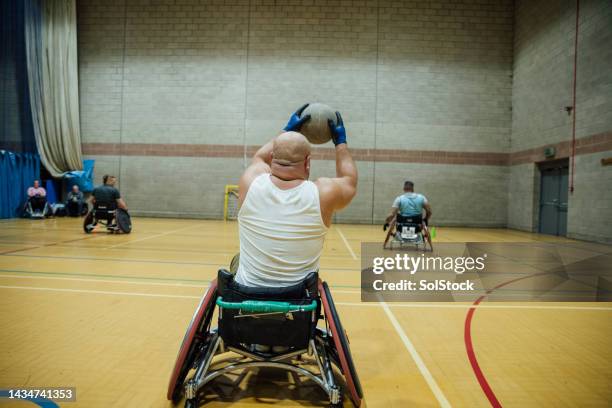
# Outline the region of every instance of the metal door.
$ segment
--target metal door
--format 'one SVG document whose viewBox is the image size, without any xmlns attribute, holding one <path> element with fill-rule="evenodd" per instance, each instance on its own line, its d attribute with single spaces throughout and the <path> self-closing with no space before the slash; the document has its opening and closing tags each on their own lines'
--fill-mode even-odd
<svg viewBox="0 0 612 408">
<path fill-rule="evenodd" d="M 539 232 L 546 234 L 565 236 L 567 232 L 568 189 L 568 166 L 564 164 L 541 167 L 540 214 Z"/>
</svg>

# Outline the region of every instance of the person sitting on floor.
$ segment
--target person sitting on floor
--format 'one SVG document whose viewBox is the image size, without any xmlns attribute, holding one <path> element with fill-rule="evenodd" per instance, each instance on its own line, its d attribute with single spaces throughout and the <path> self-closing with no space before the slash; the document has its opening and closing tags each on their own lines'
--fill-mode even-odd
<svg viewBox="0 0 612 408">
<path fill-rule="evenodd" d="M 72 189 L 67 195 L 66 204 L 65 204 L 68 215 L 73 217 L 77 217 L 83 215 L 84 202 L 84 198 L 83 194 L 79 189 L 78 185 L 73 185 Z"/>
</svg>

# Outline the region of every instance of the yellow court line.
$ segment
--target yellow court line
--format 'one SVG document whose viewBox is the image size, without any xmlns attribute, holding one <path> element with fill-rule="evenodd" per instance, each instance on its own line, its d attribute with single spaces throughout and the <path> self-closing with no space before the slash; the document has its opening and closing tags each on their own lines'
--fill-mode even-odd
<svg viewBox="0 0 612 408">
<path fill-rule="evenodd" d="M 0 285 L 0 289 L 17 289 L 47 291 L 53 291 L 77 293 L 91 293 L 113 295 L 120 295 L 131 296 L 181 298 L 199 299 L 199 296 L 185 295 L 156 294 L 137 292 L 105 291 L 81 289 L 55 288 L 27 286 L 20 286 Z M 500 305 L 480 304 L 478 308 L 503 309 L 537 309 L 560 310 L 607 311 L 612 312 L 612 307 L 569 306 L 513 305 Z M 413 303 L 409 304 L 403 303 L 392 303 L 390 307 L 425 308 L 459 308 L 466 309 L 474 306 L 473 305 L 443 304 L 427 304 Z M 380 307 L 382 304 L 375 302 L 335 302 L 335 305 L 357 307 Z M 119 281 L 109 281 L 112 283 L 157 284 L 157 283 L 131 282 Z M 78 280 L 80 279 L 65 278 L 43 277 L 50 279 L 57 279 Z M 83 279 L 83 281 L 99 282 L 102 280 L 94 279 Z M 332 293 L 344 293 L 341 291 L 333 290 Z M 168 286 L 175 286 L 175 284 L 169 283 Z M 161 285 L 167 285 L 163 283 L 159 283 Z M 179 285 L 182 286 L 191 286 L 189 285 Z M 0 277 L 9 277 L 6 275 Z"/>
<path fill-rule="evenodd" d="M 59 280 L 66 281 L 88 282 L 97 283 L 111 283 L 141 285 L 166 286 L 181 287 L 190 287 L 206 289 L 208 286 L 207 284 L 203 285 L 190 284 L 178 282 L 158 282 L 138 281 L 118 280 L 96 279 L 77 278 L 59 277 L 39 276 L 17 275 L 5 275 L 1 274 L 0 278 L 33 279 Z"/>
<path fill-rule="evenodd" d="M 2 285 L 0 288 L 5 289 L 20 289 L 24 290 L 47 291 L 58 292 L 81 293 L 101 294 L 108 295 L 114 295 L 135 296 L 146 297 L 169 298 L 201 299 L 199 296 L 181 295 L 159 294 L 132 292 L 101 291 L 99 290 L 74 289 L 64 288 L 29 287 L 27 286 L 6 286 Z"/>
<path fill-rule="evenodd" d="M 104 283 L 121 284 L 144 285 L 179 287 L 189 287 L 205 289 L 208 285 L 200 285 L 177 282 L 155 282 L 137 281 L 119 280 L 97 279 L 58 277 L 42 276 L 20 275 L 0 275 L 0 279 L 3 278 L 28 279 L 42 279 L 51 280 L 74 281 L 81 282 Z M 350 294 L 360 294 L 360 291 L 342 290 L 334 290 L 333 293 Z"/>
<path fill-rule="evenodd" d="M 175 230 L 169 231 L 151 236 L 147 237 L 144 237 L 139 239 L 127 241 L 114 245 L 106 247 L 105 249 L 110 249 L 115 248 L 120 246 L 137 242 L 139 242 L 150 239 L 168 235 L 181 231 L 195 228 L 199 226 L 200 225 L 189 225 L 191 226 L 180 228 Z"/>
</svg>

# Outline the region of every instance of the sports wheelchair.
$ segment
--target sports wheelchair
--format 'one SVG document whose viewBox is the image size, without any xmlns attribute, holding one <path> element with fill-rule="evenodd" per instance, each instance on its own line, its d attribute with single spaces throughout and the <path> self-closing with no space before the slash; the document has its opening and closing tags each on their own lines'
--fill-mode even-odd
<svg viewBox="0 0 612 408">
<path fill-rule="evenodd" d="M 99 223 L 105 226 L 108 231 L 112 233 L 117 233 L 121 232 L 126 233 L 130 233 L 132 229 L 131 219 L 128 212 L 124 209 L 98 204 L 96 204 L 87 214 L 84 219 L 83 227 L 85 232 L 89 233 L 93 232 L 96 227 Z"/>
<path fill-rule="evenodd" d="M 28 217 L 32 219 L 43 219 L 48 217 L 53 214 L 53 210 L 50 204 L 46 200 L 46 198 L 34 197 L 30 197 L 25 203 L 23 210 L 23 216 Z M 37 202 L 38 206 L 32 205 Z M 39 208 L 36 207 L 43 207 Z"/>
<path fill-rule="evenodd" d="M 197 408 L 203 388 L 213 380 L 232 372 L 264 367 L 283 369 L 311 380 L 324 391 L 331 406 L 336 407 L 342 406 L 343 393 L 334 371 L 334 365 L 343 375 L 353 405 L 359 407 L 364 396 L 351 355 L 347 336 L 342 326 L 327 283 L 320 280 L 316 272 L 311 273 L 301 282 L 292 286 L 277 288 L 253 288 L 238 284 L 231 273 L 222 269 L 203 296 L 188 327 L 178 354 L 168 387 L 167 398 L 177 403 L 184 392 L 186 408 Z M 215 307 L 218 306 L 218 328 L 211 328 Z M 316 327 L 320 318 L 324 320 L 324 327 Z M 309 365 L 314 368 L 316 362 L 317 370 L 309 369 Z"/>
<path fill-rule="evenodd" d="M 403 216 L 397 213 L 395 220 L 391 221 L 385 241 L 382 248 L 394 249 L 394 244 L 400 248 L 406 245 L 414 245 L 417 249 L 427 250 L 427 243 L 429 248 L 433 252 L 433 247 L 430 233 L 426 222 L 420 216 L 412 217 Z"/>
</svg>

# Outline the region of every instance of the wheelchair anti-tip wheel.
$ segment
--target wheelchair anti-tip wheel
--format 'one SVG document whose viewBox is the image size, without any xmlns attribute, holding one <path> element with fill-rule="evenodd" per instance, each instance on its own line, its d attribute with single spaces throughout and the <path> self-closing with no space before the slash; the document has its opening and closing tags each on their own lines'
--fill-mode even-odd
<svg viewBox="0 0 612 408">
<path fill-rule="evenodd" d="M 350 350 L 349 341 L 343 328 L 329 288 L 326 282 L 319 281 L 319 291 L 326 320 L 329 326 L 332 336 L 333 343 L 335 347 L 335 353 L 332 353 L 332 357 L 337 358 L 341 370 L 345 377 L 350 397 L 355 407 L 360 407 L 363 396 L 363 392 L 361 386 L 354 364 Z"/>
<path fill-rule="evenodd" d="M 215 304 L 217 297 L 217 281 L 213 280 L 205 294 L 203 295 L 197 308 L 189 325 L 180 348 L 169 383 L 167 394 L 167 398 L 176 403 L 181 398 L 184 382 L 187 375 L 201 356 L 205 355 L 210 347 L 209 328 L 215 308 Z"/>
</svg>

